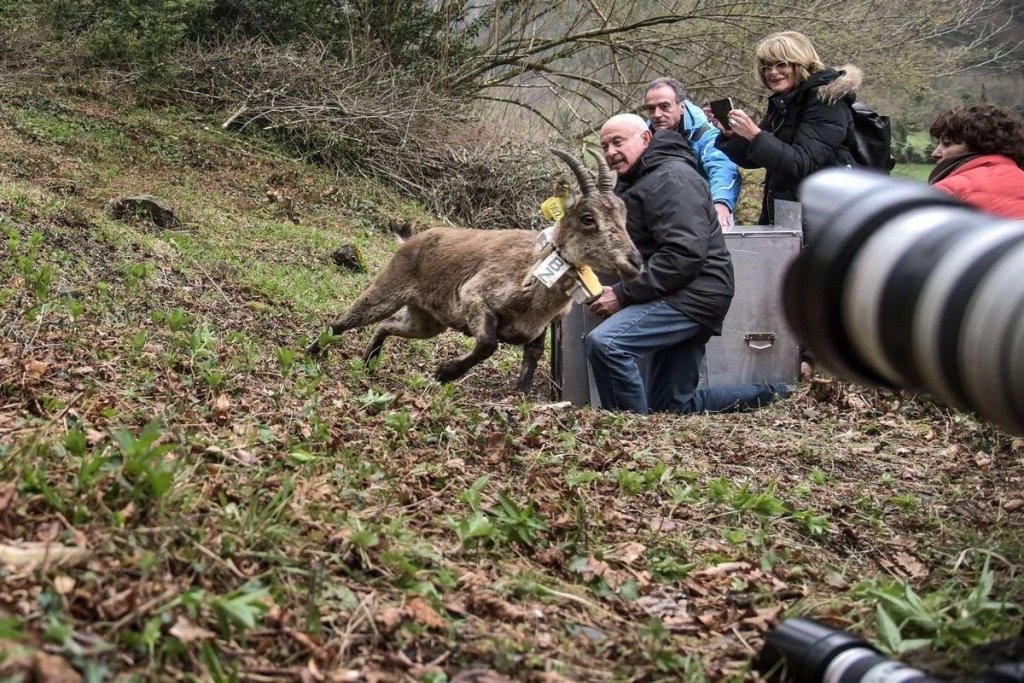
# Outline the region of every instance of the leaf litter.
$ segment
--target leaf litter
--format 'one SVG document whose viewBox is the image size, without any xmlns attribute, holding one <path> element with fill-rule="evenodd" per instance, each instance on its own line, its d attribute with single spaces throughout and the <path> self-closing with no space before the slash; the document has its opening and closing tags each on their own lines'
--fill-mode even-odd
<svg viewBox="0 0 1024 683">
<path fill-rule="evenodd" d="M 54 152 L 42 142 L 19 140 L 3 112 L 3 186 L 21 198 L 0 216 L 9 251 L 0 258 L 0 473 L 0 624 L 9 624 L 22 655 L 4 660 L 0 673 L 72 681 L 90 666 L 174 681 L 236 666 L 241 680 L 632 680 L 682 676 L 697 666 L 709 680 L 752 678 L 748 665 L 767 631 L 789 614 L 812 614 L 872 637 L 875 609 L 857 588 L 903 582 L 924 593 L 957 581 L 967 591 L 991 555 L 998 599 L 1022 603 L 1024 453 L 1020 441 L 920 397 L 855 387 L 821 376 L 801 386 L 793 398 L 754 414 L 725 416 L 615 415 L 553 403 L 542 376 L 526 399 L 509 394 L 519 353 L 505 350 L 452 386 L 442 388 L 428 378 L 433 366 L 465 348 L 454 334 L 427 343 L 394 341 L 373 373 L 351 363 L 366 340 L 354 334 L 334 345 L 323 367 L 304 362 L 300 340 L 323 324 L 324 315 L 257 287 L 242 270 L 212 255 L 207 263 L 182 257 L 168 234 L 155 249 L 149 232 L 104 222 L 99 198 L 115 193 L 100 185 L 69 199 L 86 220 L 68 221 L 47 212 L 44 192 L 19 179 L 15 163 Z M 314 168 L 269 157 L 203 184 L 243 193 L 274 172 L 317 177 Z M 252 257 L 327 278 L 297 243 L 259 234 Z M 249 221 L 235 195 L 203 197 L 219 220 L 216 239 L 240 240 L 267 218 Z M 311 184 L 293 190 L 298 203 L 322 207 L 303 216 L 302 230 L 355 221 Z M 47 265 L 84 303 L 73 295 L 39 297 L 28 281 L 45 276 Z M 361 281 L 332 274 L 338 307 L 357 293 Z M 146 177 L 172 179 L 178 169 L 153 162 Z"/>
</svg>

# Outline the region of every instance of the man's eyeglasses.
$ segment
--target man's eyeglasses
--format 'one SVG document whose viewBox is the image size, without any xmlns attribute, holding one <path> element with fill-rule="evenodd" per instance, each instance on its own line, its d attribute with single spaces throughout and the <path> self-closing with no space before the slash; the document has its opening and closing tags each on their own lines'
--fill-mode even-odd
<svg viewBox="0 0 1024 683">
<path fill-rule="evenodd" d="M 781 71 L 790 67 L 794 66 L 794 63 L 786 61 L 782 61 L 770 64 L 762 62 L 759 67 L 760 72 L 763 74 L 767 74 L 773 69 Z"/>
</svg>

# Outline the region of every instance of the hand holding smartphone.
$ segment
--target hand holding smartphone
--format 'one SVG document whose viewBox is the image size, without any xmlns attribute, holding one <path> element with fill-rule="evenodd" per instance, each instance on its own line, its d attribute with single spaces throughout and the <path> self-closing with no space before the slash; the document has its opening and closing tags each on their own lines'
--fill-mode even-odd
<svg viewBox="0 0 1024 683">
<path fill-rule="evenodd" d="M 729 112 L 735 108 L 731 98 L 715 100 L 710 102 L 710 107 L 713 114 L 724 129 L 731 130 L 729 119 Z"/>
</svg>

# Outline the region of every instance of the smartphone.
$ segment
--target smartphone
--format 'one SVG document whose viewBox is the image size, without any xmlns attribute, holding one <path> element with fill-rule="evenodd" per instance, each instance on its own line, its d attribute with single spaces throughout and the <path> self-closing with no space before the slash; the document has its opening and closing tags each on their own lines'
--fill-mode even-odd
<svg viewBox="0 0 1024 683">
<path fill-rule="evenodd" d="M 725 129 L 732 130 L 729 121 L 729 112 L 735 108 L 731 98 L 715 100 L 710 102 L 710 107 L 715 117 Z"/>
</svg>

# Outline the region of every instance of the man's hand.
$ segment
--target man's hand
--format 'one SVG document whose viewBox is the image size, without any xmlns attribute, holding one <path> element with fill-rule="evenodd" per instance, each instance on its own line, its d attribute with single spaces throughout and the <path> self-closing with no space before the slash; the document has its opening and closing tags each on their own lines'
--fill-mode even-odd
<svg viewBox="0 0 1024 683">
<path fill-rule="evenodd" d="M 722 231 L 727 232 L 731 230 L 734 226 L 734 222 L 732 213 L 727 205 L 716 202 L 714 205 Z"/>
<path fill-rule="evenodd" d="M 612 315 L 622 309 L 621 303 L 614 291 L 611 287 L 605 286 L 601 295 L 595 300 L 589 304 L 589 308 L 594 314 L 604 318 Z"/>
</svg>

